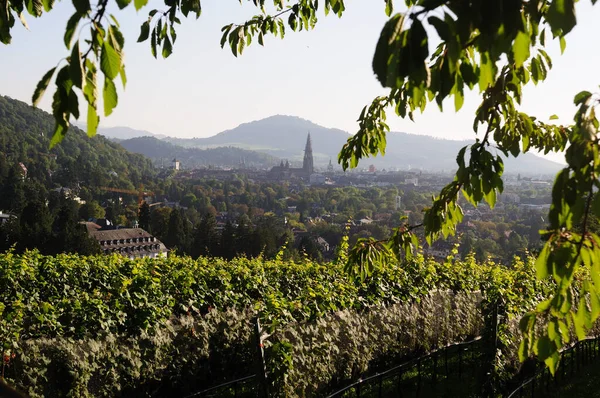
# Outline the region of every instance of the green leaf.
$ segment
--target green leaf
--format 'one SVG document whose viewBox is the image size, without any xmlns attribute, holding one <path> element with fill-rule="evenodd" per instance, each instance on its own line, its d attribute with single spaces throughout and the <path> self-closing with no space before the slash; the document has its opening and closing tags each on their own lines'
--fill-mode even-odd
<svg viewBox="0 0 600 398">
<path fill-rule="evenodd" d="M 125 66 L 123 66 L 119 72 L 121 80 L 123 87 L 124 88 L 125 88 L 127 83 L 127 79 L 126 75 Z"/>
<path fill-rule="evenodd" d="M 176 40 L 177 36 L 174 26 L 175 25 L 171 25 L 170 28 L 170 34 L 172 39 L 172 43 L 174 44 Z"/>
<path fill-rule="evenodd" d="M 555 114 L 554 114 L 550 116 L 549 120 L 557 120 L 560 118 Z"/>
<path fill-rule="evenodd" d="M 592 95 L 592 93 L 588 91 L 580 91 L 574 98 L 574 103 L 575 105 L 579 105 L 585 103 Z"/>
<path fill-rule="evenodd" d="M 54 0 L 42 0 L 43 7 L 46 12 L 50 11 L 52 9 L 55 2 Z"/>
<path fill-rule="evenodd" d="M 561 334 L 561 340 L 563 344 L 567 344 L 570 340 L 569 328 L 563 321 L 559 320 L 558 321 L 559 330 Z"/>
<path fill-rule="evenodd" d="M 461 109 L 464 103 L 464 96 L 463 81 L 459 74 L 457 72 L 456 76 L 456 80 L 453 89 L 454 96 L 455 110 L 457 112 Z"/>
<path fill-rule="evenodd" d="M 137 42 L 142 42 L 148 39 L 150 30 L 150 23 L 148 20 L 141 25 L 141 31 L 139 36 L 137 40 Z"/>
<path fill-rule="evenodd" d="M 97 77 L 96 72 L 96 68 L 94 64 L 90 60 L 86 60 L 86 66 L 87 70 L 86 75 L 86 82 L 84 86 L 83 92 L 88 104 L 95 108 L 97 107 L 97 85 L 96 81 Z"/>
<path fill-rule="evenodd" d="M 555 35 L 561 34 L 563 36 L 571 31 L 577 23 L 576 21 L 574 0 L 553 0 L 546 14 L 546 19 Z"/>
<path fill-rule="evenodd" d="M 151 52 L 152 54 L 156 59 L 157 55 L 157 51 L 156 46 L 157 48 L 156 35 L 156 29 L 153 29 L 151 35 Z"/>
<path fill-rule="evenodd" d="M 493 66 L 491 62 L 487 53 L 481 53 L 480 56 L 480 66 L 479 87 L 481 91 L 485 90 L 493 83 L 494 79 L 494 73 Z"/>
<path fill-rule="evenodd" d="M 388 77 L 388 71 L 391 55 L 394 50 L 392 45 L 398 38 L 402 29 L 404 21 L 404 14 L 396 14 L 386 22 L 378 40 L 372 64 L 373 70 L 379 81 L 384 87 L 389 86 Z"/>
<path fill-rule="evenodd" d="M 69 74 L 73 83 L 73 85 L 81 89 L 84 81 L 84 74 L 81 55 L 79 48 L 79 42 L 77 41 L 74 45 L 71 54 L 69 66 Z"/>
<path fill-rule="evenodd" d="M 38 83 L 34 92 L 32 99 L 32 103 L 35 108 L 41 99 L 47 88 L 50 81 L 51 80 L 56 69 L 56 66 L 47 72 Z"/>
<path fill-rule="evenodd" d="M 64 42 L 67 49 L 70 48 L 73 36 L 76 29 L 81 18 L 81 14 L 80 14 L 76 12 L 71 17 L 67 23 L 67 24 L 64 37 Z"/>
<path fill-rule="evenodd" d="M 451 36 L 450 28 L 449 24 L 445 21 L 435 16 L 428 17 L 428 23 L 434 27 L 439 37 L 444 41 L 449 41 Z"/>
<path fill-rule="evenodd" d="M 87 14 L 91 9 L 91 8 L 89 0 L 72 0 L 72 2 L 77 12 L 82 15 L 82 16 Z"/>
<path fill-rule="evenodd" d="M 42 15 L 43 4 L 41 1 L 37 0 L 26 0 L 26 7 L 29 14 L 38 17 Z M 3 3 L 6 4 L 8 8 L 8 3 Z"/>
<path fill-rule="evenodd" d="M 386 4 L 385 11 L 387 16 L 390 17 L 393 11 L 393 0 L 385 0 Z"/>
<path fill-rule="evenodd" d="M 105 82 L 103 91 L 104 111 L 105 116 L 109 116 L 118 103 L 118 97 L 115 84 L 111 79 L 105 77 Z"/>
<path fill-rule="evenodd" d="M 87 123 L 87 134 L 90 138 L 96 135 L 99 122 L 99 117 L 97 114 L 95 107 L 92 106 L 88 104 Z"/>
<path fill-rule="evenodd" d="M 131 0 L 116 0 L 116 2 L 119 8 L 122 9 L 123 9 L 128 6 L 131 2 Z"/>
<path fill-rule="evenodd" d="M 138 11 L 148 3 L 148 0 L 134 0 L 134 4 L 136 11 Z"/>
<path fill-rule="evenodd" d="M 101 58 L 100 66 L 102 71 L 106 76 L 109 80 L 113 80 L 118 75 L 121 68 L 121 58 L 120 56 L 110 43 L 106 39 L 102 45 Z"/>
<path fill-rule="evenodd" d="M 554 342 L 550 340 L 548 336 L 542 336 L 537 340 L 535 350 L 537 354 L 539 359 L 544 361 L 555 353 L 557 352 L 557 348 Z"/>
<path fill-rule="evenodd" d="M 529 356 L 528 343 L 528 339 L 525 337 L 523 337 L 520 343 L 518 353 L 520 362 L 524 362 Z"/>
<path fill-rule="evenodd" d="M 118 27 L 115 25 L 110 25 L 108 29 L 108 39 L 110 43 L 116 52 L 121 56 L 124 45 L 124 38 Z"/>
<path fill-rule="evenodd" d="M 595 322 L 598 317 L 600 314 L 600 299 L 596 291 L 591 290 L 590 293 L 591 315 L 591 322 Z"/>
<path fill-rule="evenodd" d="M 543 279 L 547 278 L 552 271 L 552 266 L 549 261 L 550 249 L 550 242 L 547 242 L 544 246 L 537 258 L 535 264 L 536 270 L 536 274 L 538 279 Z"/>
<path fill-rule="evenodd" d="M 559 39 L 560 47 L 561 51 L 561 55 L 565 53 L 564 52 L 566 48 L 566 42 L 565 38 L 561 36 Z"/>
<path fill-rule="evenodd" d="M 558 365 L 560 357 L 558 351 L 557 351 L 548 356 L 544 361 L 550 372 L 553 376 L 555 375 Z"/>
<path fill-rule="evenodd" d="M 524 63 L 530 56 L 530 35 L 524 32 L 519 31 L 515 39 L 513 47 L 513 51 L 515 63 L 515 68 L 520 68 Z"/>
<path fill-rule="evenodd" d="M 50 149 L 54 148 L 57 144 L 61 142 L 66 132 L 66 128 L 61 124 L 60 123 L 56 123 L 54 132 L 53 134 L 49 145 Z"/>
<path fill-rule="evenodd" d="M 69 111 L 77 120 L 79 117 L 79 106 L 78 99 L 77 95 L 75 91 L 71 90 L 69 93 L 68 97 L 69 107 Z"/>
<path fill-rule="evenodd" d="M 573 322 L 575 327 L 576 334 L 579 340 L 585 339 L 587 335 L 587 330 L 591 329 L 591 314 L 584 299 L 580 299 L 578 308 L 577 313 L 572 313 Z"/>
<path fill-rule="evenodd" d="M 172 46 L 171 41 L 170 41 L 168 36 L 166 36 L 164 41 L 162 53 L 163 58 L 167 58 L 171 55 L 172 51 Z"/>
</svg>

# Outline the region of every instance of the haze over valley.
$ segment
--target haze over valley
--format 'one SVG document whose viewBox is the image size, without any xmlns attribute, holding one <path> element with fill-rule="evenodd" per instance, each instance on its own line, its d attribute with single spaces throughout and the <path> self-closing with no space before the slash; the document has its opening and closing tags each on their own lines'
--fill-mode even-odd
<svg viewBox="0 0 600 398">
<path fill-rule="evenodd" d="M 312 136 L 314 161 L 317 168 L 325 168 L 331 159 L 337 168 L 337 155 L 350 136 L 348 132 L 339 129 L 323 127 L 308 120 L 293 116 L 276 115 L 261 120 L 249 122 L 207 138 L 181 138 L 132 129 L 124 127 L 100 128 L 99 133 L 118 142 L 130 151 L 142 154 L 153 159 L 156 164 L 162 164 L 168 158 L 179 158 L 185 168 L 207 167 L 211 165 L 236 167 L 244 161 L 247 166 L 258 167 L 266 167 L 274 165 L 283 160 L 298 165 L 302 163 L 304 145 L 308 131 Z M 456 169 L 456 154 L 461 148 L 473 142 L 466 140 L 448 140 L 422 135 L 397 132 L 390 132 L 387 138 L 388 146 L 385 155 L 362 160 L 359 167 L 363 168 L 373 165 L 379 169 L 396 169 L 400 170 L 419 169 L 438 172 L 443 171 L 451 171 Z M 546 175 L 557 173 L 563 165 L 530 153 L 520 155 L 518 158 L 509 157 L 505 165 L 506 172 L 513 173 Z"/>
</svg>

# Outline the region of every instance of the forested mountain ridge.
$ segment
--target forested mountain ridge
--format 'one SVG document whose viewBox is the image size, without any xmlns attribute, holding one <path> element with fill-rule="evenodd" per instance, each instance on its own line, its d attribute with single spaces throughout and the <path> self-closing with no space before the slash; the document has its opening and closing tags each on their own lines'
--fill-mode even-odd
<svg viewBox="0 0 600 398">
<path fill-rule="evenodd" d="M 118 144 L 100 136 L 90 138 L 79 128 L 72 126 L 62 142 L 50 150 L 50 136 L 54 128 L 54 118 L 49 114 L 39 109 L 34 108 L 23 102 L 0 95 L 0 170 L 0 174 L 6 174 L 8 165 L 21 162 L 26 167 L 28 177 L 36 180 L 48 189 L 59 186 L 72 187 L 79 186 L 92 188 L 109 185 L 133 190 L 143 183 L 151 183 L 156 173 L 150 161 L 142 155 L 130 153 Z"/>
<path fill-rule="evenodd" d="M 237 147 L 230 146 L 202 149 L 198 148 L 183 147 L 149 136 L 144 137 L 138 137 L 120 141 L 118 143 L 130 152 L 142 154 L 150 158 L 157 166 L 163 163 L 168 166 L 173 158 L 177 158 L 182 164 L 184 168 L 197 168 L 205 166 L 223 166 L 238 167 L 242 163 L 248 167 L 267 168 L 276 164 L 280 161 L 279 159 L 267 154 L 261 152 L 245 150 Z"/>
</svg>

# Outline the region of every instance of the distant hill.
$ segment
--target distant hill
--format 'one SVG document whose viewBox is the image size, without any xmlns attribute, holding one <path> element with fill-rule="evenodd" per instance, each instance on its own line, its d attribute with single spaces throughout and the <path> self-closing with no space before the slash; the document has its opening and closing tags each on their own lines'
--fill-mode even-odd
<svg viewBox="0 0 600 398">
<path fill-rule="evenodd" d="M 265 153 L 300 164 L 302 160 L 307 133 L 311 133 L 313 151 L 316 165 L 324 167 L 331 158 L 335 163 L 340 150 L 350 135 L 342 130 L 324 127 L 299 117 L 278 115 L 261 120 L 243 124 L 233 129 L 222 132 L 212 137 L 187 139 L 167 137 L 165 140 L 184 147 L 208 148 L 218 146 L 232 146 Z M 379 168 L 422 169 L 432 171 L 448 171 L 456 169 L 456 155 L 461 148 L 473 142 L 440 139 L 422 135 L 393 132 L 387 136 L 387 149 L 385 157 L 368 158 L 362 161 L 361 166 L 373 164 Z M 507 172 L 527 174 L 555 174 L 562 166 L 556 163 L 532 154 L 525 154 L 515 158 L 509 158 L 506 162 L 505 168 Z"/>
<path fill-rule="evenodd" d="M 134 189 L 142 183 L 147 185 L 155 178 L 156 172 L 149 160 L 141 155 L 128 152 L 121 146 L 101 136 L 88 138 L 85 132 L 76 127 L 71 127 L 61 143 L 49 150 L 50 137 L 54 129 L 54 119 L 52 115 L 25 103 L 8 97 L 0 96 L 0 157 L 9 163 L 21 162 L 28 168 L 28 177 L 35 178 L 47 188 L 62 186 L 72 187 L 78 185 L 85 187 L 113 186 L 130 189 Z"/>
<path fill-rule="evenodd" d="M 391 132 L 387 138 L 387 148 L 385 158 L 380 158 L 380 165 L 398 165 L 402 168 L 408 167 L 435 171 L 446 170 L 453 170 L 457 169 L 456 158 L 459 150 L 465 146 L 473 143 L 473 141 L 465 140 L 446 140 L 428 136 L 395 132 Z M 510 157 L 505 159 L 505 172 L 532 175 L 555 175 L 563 166 L 558 163 L 548 160 L 530 153 L 526 153 L 516 158 Z M 370 164 L 368 160 L 363 163 Z"/>
<path fill-rule="evenodd" d="M 119 142 L 123 140 L 126 140 L 139 137 L 145 137 L 150 136 L 162 139 L 166 137 L 165 135 L 157 134 L 143 130 L 139 130 L 132 128 L 124 126 L 118 126 L 114 127 L 99 127 L 97 133 L 115 142 Z M 86 130 L 86 125 L 83 123 L 75 122 L 74 124 L 83 130 Z"/>
<path fill-rule="evenodd" d="M 267 154 L 259 152 L 246 150 L 230 146 L 205 149 L 195 148 L 189 147 L 185 148 L 153 137 L 138 137 L 131 139 L 120 141 L 120 145 L 132 152 L 142 154 L 152 159 L 155 164 L 159 165 L 163 162 L 168 166 L 174 157 L 181 162 L 183 168 L 196 168 L 210 165 L 217 166 L 223 166 L 238 167 L 243 160 L 246 166 L 251 167 L 265 168 L 279 163 L 279 159 Z"/>
<path fill-rule="evenodd" d="M 282 159 L 286 159 L 296 163 L 302 163 L 303 153 L 308 132 L 311 133 L 315 163 L 324 165 L 328 163 L 330 158 L 335 160 L 340 149 L 350 134 L 338 129 L 326 128 L 304 119 L 298 117 L 277 115 L 261 120 L 243 124 L 233 129 L 222 132 L 214 136 L 206 138 L 183 139 L 169 137 L 164 139 L 181 146 L 206 148 L 222 146 L 232 146 L 250 150 L 263 152 Z"/>
</svg>

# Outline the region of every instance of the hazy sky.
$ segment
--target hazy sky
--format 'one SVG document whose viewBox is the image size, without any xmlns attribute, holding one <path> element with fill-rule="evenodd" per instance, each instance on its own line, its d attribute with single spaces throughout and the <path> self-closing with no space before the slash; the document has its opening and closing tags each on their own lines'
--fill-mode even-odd
<svg viewBox="0 0 600 398">
<path fill-rule="evenodd" d="M 148 43 L 138 44 L 139 26 L 145 19 L 152 3 L 137 14 L 131 5 L 126 11 L 114 10 L 126 37 L 126 64 L 129 81 L 125 92 L 120 95 L 119 105 L 111 117 L 102 119 L 101 126 L 125 126 L 182 137 L 209 136 L 243 123 L 276 114 L 296 115 L 328 127 L 336 127 L 351 132 L 356 131 L 356 119 L 363 106 L 376 96 L 385 93 L 374 77 L 371 68 L 371 59 L 378 36 L 386 19 L 383 1 L 365 0 L 348 1 L 344 18 L 322 16 L 315 31 L 294 33 L 289 30 L 285 40 L 269 37 L 264 48 L 254 44 L 236 59 L 228 49 L 220 49 L 220 28 L 230 22 L 242 22 L 255 11 L 253 6 L 241 6 L 237 0 L 203 0 L 203 13 L 199 20 L 188 18 L 178 30 L 178 38 L 171 58 L 155 60 L 151 55 Z M 572 98 L 580 89 L 595 90 L 600 82 L 600 56 L 595 47 L 595 38 L 599 37 L 600 6 L 593 8 L 586 0 L 578 5 L 578 27 L 569 35 L 566 53 L 561 58 L 557 43 L 553 43 L 549 53 L 553 56 L 554 68 L 545 84 L 526 90 L 523 110 L 545 119 L 556 113 L 568 124 L 573 114 Z M 30 32 L 19 26 L 15 26 L 13 42 L 10 46 L 0 45 L 0 93 L 29 103 L 35 86 L 42 75 L 68 53 L 63 44 L 64 27 L 72 11 L 71 1 L 57 2 L 55 10 L 39 19 L 28 17 Z M 450 138 L 471 138 L 473 113 L 478 103 L 477 94 L 467 95 L 464 109 L 456 115 L 449 101 L 444 116 L 433 105 L 413 123 L 398 118 L 390 111 L 389 123 L 393 130 Z M 41 107 L 50 110 L 51 94 L 49 90 Z"/>
</svg>

